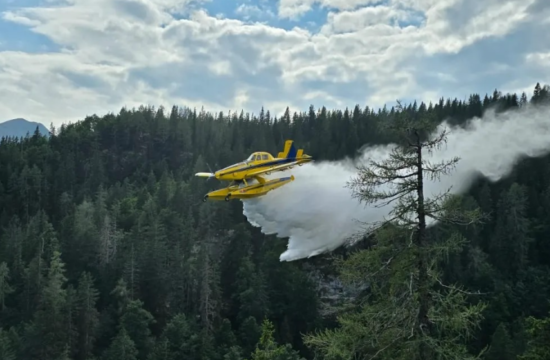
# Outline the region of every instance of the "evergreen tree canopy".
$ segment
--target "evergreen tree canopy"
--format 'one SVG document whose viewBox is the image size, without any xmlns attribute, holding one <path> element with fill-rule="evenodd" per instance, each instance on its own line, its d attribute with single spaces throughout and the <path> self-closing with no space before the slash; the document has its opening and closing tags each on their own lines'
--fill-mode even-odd
<svg viewBox="0 0 550 360">
<path fill-rule="evenodd" d="M 423 178 L 436 174 L 451 176 L 455 158 L 440 164 L 425 164 L 421 156 L 446 138 L 444 133 L 432 143 L 425 136 L 445 119 L 458 127 L 490 108 L 510 112 L 529 103 L 544 109 L 550 102 L 549 87 L 538 83 L 530 99 L 526 94 L 473 94 L 466 100 L 441 98 L 436 104 L 417 103 L 376 110 L 369 107 L 334 110 L 311 107 L 300 113 L 286 112 L 278 119 L 263 108 L 258 116 L 246 113 L 216 114 L 175 106 L 169 111 L 144 106 L 102 116 L 92 115 L 77 123 L 53 128 L 50 138 L 36 133 L 21 139 L 0 139 L 0 359 L 145 360 L 205 359 L 220 360 L 266 359 L 289 360 L 314 359 L 469 359 L 482 354 L 487 359 L 543 359 L 548 353 L 550 279 L 550 156 L 523 160 L 508 177 L 495 183 L 479 178 L 463 196 L 427 198 L 423 191 Z M 286 139 L 293 139 L 317 160 L 335 160 L 353 156 L 362 145 L 400 144 L 389 160 L 360 169 L 348 193 L 368 203 L 394 200 L 397 204 L 391 221 L 375 225 L 355 247 L 338 249 L 330 254 L 288 263 L 278 261 L 286 240 L 267 236 L 246 222 L 240 202 L 202 203 L 202 195 L 220 184 L 193 177 L 194 172 L 229 165 L 260 149 L 277 154 Z M 339 291 L 339 279 L 358 290 L 353 297 Z M 374 184 L 392 182 L 394 192 L 380 193 Z M 426 227 L 428 218 L 439 220 L 438 226 Z"/>
</svg>

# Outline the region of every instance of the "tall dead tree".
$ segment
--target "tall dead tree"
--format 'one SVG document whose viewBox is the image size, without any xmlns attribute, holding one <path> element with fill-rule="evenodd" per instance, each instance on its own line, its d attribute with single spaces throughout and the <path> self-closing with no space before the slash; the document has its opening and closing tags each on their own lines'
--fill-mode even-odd
<svg viewBox="0 0 550 360">
<path fill-rule="evenodd" d="M 468 305 L 466 299 L 469 293 L 457 287 L 444 284 L 437 272 L 439 263 L 449 252 L 460 250 L 465 241 L 456 231 L 444 239 L 429 234 L 428 221 L 458 225 L 467 225 L 481 220 L 480 211 L 464 211 L 459 208 L 460 198 L 450 195 L 448 191 L 433 198 L 425 197 L 425 180 L 435 180 L 451 171 L 460 159 L 456 158 L 439 162 L 431 162 L 427 156 L 445 144 L 448 133 L 446 129 L 437 132 L 433 121 L 429 119 L 411 120 L 401 107 L 387 126 L 399 137 L 397 143 L 385 161 L 373 161 L 358 168 L 359 173 L 349 184 L 353 195 L 368 206 L 392 208 L 387 219 L 370 225 L 367 233 L 374 246 L 354 254 L 344 261 L 338 262 L 343 280 L 353 282 L 367 282 L 371 288 L 368 298 L 357 307 L 356 311 L 347 312 L 338 319 L 341 326 L 334 330 L 305 338 L 305 342 L 318 351 L 327 359 L 357 358 L 366 359 L 470 359 L 463 340 L 471 335 L 480 320 L 484 304 Z"/>
</svg>

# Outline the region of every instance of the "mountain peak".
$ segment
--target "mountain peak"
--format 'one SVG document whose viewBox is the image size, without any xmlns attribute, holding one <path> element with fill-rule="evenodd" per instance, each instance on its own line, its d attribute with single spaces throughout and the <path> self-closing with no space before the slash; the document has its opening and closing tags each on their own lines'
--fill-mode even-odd
<svg viewBox="0 0 550 360">
<path fill-rule="evenodd" d="M 0 123 L 0 138 L 5 137 L 26 137 L 27 133 L 32 136 L 38 126 L 39 131 L 42 135 L 49 136 L 50 134 L 49 130 L 42 124 L 37 122 L 33 122 L 23 118 L 15 118 Z"/>
</svg>

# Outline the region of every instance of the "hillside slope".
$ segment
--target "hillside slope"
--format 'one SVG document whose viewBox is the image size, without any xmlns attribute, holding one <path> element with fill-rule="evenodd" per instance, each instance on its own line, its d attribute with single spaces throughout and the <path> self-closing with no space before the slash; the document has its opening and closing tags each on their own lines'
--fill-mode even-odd
<svg viewBox="0 0 550 360">
<path fill-rule="evenodd" d="M 342 286 L 328 255 L 282 264 L 278 257 L 286 248 L 286 241 L 265 235 L 245 221 L 241 202 L 202 203 L 204 192 L 223 186 L 220 182 L 194 178 L 195 172 L 222 167 L 243 159 L 255 150 L 280 151 L 286 139 L 293 139 L 317 160 L 330 160 L 352 156 L 363 144 L 382 144 L 392 140 L 392 134 L 381 131 L 379 125 L 395 115 L 395 109 L 354 108 L 330 111 L 323 107 L 294 114 L 288 112 L 275 123 L 267 110 L 258 116 L 213 114 L 174 107 L 171 111 L 143 107 L 101 117 L 92 115 L 79 123 L 63 126 L 49 139 L 32 137 L 21 142 L 5 141 L 0 146 L 0 307 L 0 343 L 11 358 L 40 359 L 120 359 L 122 351 L 139 360 L 176 359 L 248 360 L 260 341 L 264 318 L 274 323 L 274 337 L 278 344 L 287 344 L 307 359 L 313 359 L 312 351 L 304 345 L 302 335 L 332 325 L 331 318 L 341 304 L 355 297 L 356 293 Z M 550 281 L 550 156 L 523 161 L 508 178 L 494 184 L 482 179 L 473 186 L 463 202 L 493 215 L 485 224 L 461 231 L 468 241 L 463 251 L 449 256 L 442 279 L 484 294 L 470 299 L 487 303 L 483 324 L 471 339 L 461 340 L 475 353 L 488 344 L 495 345 L 486 360 L 515 359 L 518 354 L 541 349 L 529 337 L 529 315 L 543 320 L 549 315 Z M 448 119 L 458 125 L 494 106 L 504 111 L 550 101 L 550 97 L 537 89 L 529 101 L 526 94 L 471 95 L 468 101 L 448 99 L 434 104 L 412 104 L 403 110 L 412 118 Z M 280 358 L 298 360 L 286 348 Z M 345 335 L 354 328 L 342 328 Z M 358 245 L 368 247 L 368 240 Z"/>
</svg>

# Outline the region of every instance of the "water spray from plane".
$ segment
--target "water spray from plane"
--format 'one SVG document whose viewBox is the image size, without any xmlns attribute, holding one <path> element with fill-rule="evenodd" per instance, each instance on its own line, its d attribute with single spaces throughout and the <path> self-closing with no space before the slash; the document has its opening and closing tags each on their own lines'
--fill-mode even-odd
<svg viewBox="0 0 550 360">
<path fill-rule="evenodd" d="M 348 238 L 364 228 L 364 222 L 374 222 L 383 220 L 391 210 L 390 206 L 378 208 L 361 204 L 351 196 L 351 191 L 345 184 L 357 174 L 356 165 L 386 158 L 394 145 L 363 148 L 356 159 L 346 159 L 341 161 L 312 163 L 287 171 L 295 176 L 296 180 L 263 197 L 244 202 L 244 214 L 252 225 L 260 227 L 263 233 L 289 238 L 287 250 L 280 256 L 280 261 L 293 261 L 331 251 L 345 244 Z M 434 196 L 451 188 L 451 194 L 466 192 L 479 173 L 492 181 L 497 181 L 509 174 L 521 158 L 542 156 L 550 152 L 550 122 L 548 110 L 528 107 L 496 115 L 494 111 L 487 111 L 482 118 L 472 118 L 466 128 L 453 128 L 446 123 L 440 125 L 450 130 L 447 144 L 425 157 L 434 162 L 460 157 L 460 161 L 451 173 L 435 181 L 425 181 L 426 196 Z"/>
</svg>

